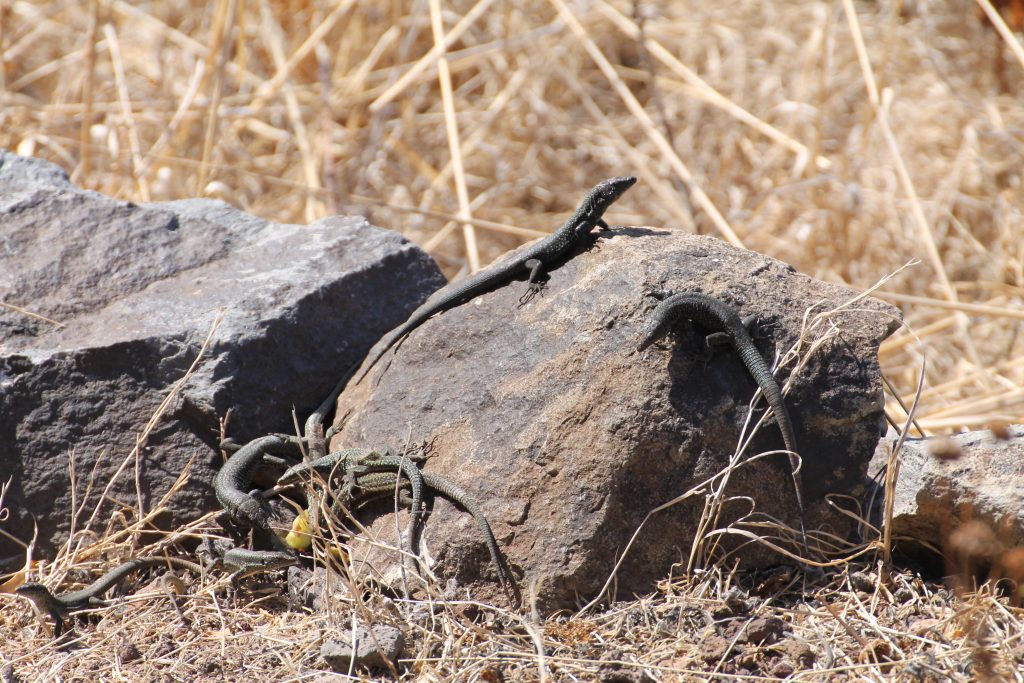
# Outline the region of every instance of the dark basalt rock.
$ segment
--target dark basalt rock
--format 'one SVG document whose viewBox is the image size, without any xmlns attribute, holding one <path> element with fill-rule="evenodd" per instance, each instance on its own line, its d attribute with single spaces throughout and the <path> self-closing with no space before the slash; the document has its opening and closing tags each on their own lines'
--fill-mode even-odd
<svg viewBox="0 0 1024 683">
<path fill-rule="evenodd" d="M 73 459 L 78 506 L 84 511 L 74 528 L 81 529 L 107 483 L 120 470 L 108 496 L 127 505 L 153 506 L 191 462 L 189 483 L 168 502 L 167 525 L 189 521 L 217 506 L 209 483 L 220 464 L 218 422 L 231 409 L 228 433 L 243 441 L 271 431 L 292 431 L 291 408 L 303 419 L 327 394 L 343 371 L 444 282 L 434 262 L 395 232 L 376 229 L 359 217 L 329 217 L 310 226 L 281 225 L 250 216 L 221 202 L 200 199 L 141 206 L 74 188 L 60 170 L 50 164 L 0 151 L 0 278 L 4 301 L 62 323 L 58 325 L 4 308 L 0 313 L 0 481 L 12 480 L 4 502 L 11 518 L 0 522 L 5 532 L 28 542 L 34 521 L 40 526 L 36 554 L 46 554 L 65 539 L 71 527 L 70 463 Z M 221 320 L 201 365 L 141 445 L 137 491 L 132 450 L 163 399 L 188 370 L 218 316 Z M 0 537 L 0 558 L 18 559 L 19 545 Z M 118 506 L 107 502 L 93 528 L 105 525 Z"/>
<path fill-rule="evenodd" d="M 810 527 L 826 527 L 842 537 L 850 522 L 823 502 L 827 493 L 854 495 L 863 488 L 863 474 L 883 426 L 883 401 L 877 357 L 878 344 L 894 329 L 899 311 L 871 298 L 839 311 L 857 292 L 801 275 L 782 262 L 713 239 L 654 229 L 619 229 L 596 249 L 578 254 L 552 271 L 546 294 L 519 308 L 524 282 L 514 282 L 427 321 L 381 360 L 361 384 L 349 387 L 339 400 L 338 415 L 349 415 L 334 445 L 404 444 L 407 436 L 433 444 L 426 469 L 451 478 L 477 498 L 523 586 L 536 579 L 539 605 L 546 610 L 572 606 L 597 594 L 647 514 L 724 469 L 735 451 L 757 386 L 733 351 L 722 351 L 705 365 L 702 334 L 683 323 L 663 342 L 636 354 L 636 335 L 655 303 L 646 293 L 654 289 L 707 292 L 774 326 L 758 346 L 769 358 L 796 343 L 807 311 L 825 313 L 839 331 L 817 346 L 795 373 L 792 363 L 778 374 L 793 384 L 785 397 L 803 458 L 803 479 Z M 797 525 L 796 503 L 785 454 L 753 460 L 749 456 L 783 447 L 778 428 L 770 421 L 759 428 L 724 490 L 731 499 L 713 528 L 724 528 L 746 514 L 762 521 L 769 515 Z M 698 493 L 653 515 L 635 540 L 616 576 L 619 596 L 648 591 L 678 562 L 687 563 L 705 498 Z M 474 595 L 499 595 L 483 542 L 470 517 L 439 501 L 423 533 L 438 575 L 472 588 Z M 724 535 L 717 556 L 753 568 L 780 561 L 780 556 L 737 535 Z M 398 555 L 375 546 L 362 549 L 377 573 L 397 577 Z M 370 528 L 377 540 L 397 543 L 394 521 L 385 517 Z M 805 344 L 830 327 L 824 320 L 805 336 Z M 759 400 L 753 423 L 766 408 Z"/>
</svg>

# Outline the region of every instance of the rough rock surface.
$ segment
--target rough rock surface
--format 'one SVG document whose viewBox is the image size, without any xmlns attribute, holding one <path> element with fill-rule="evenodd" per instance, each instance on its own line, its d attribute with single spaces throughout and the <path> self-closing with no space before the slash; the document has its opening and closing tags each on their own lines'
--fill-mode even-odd
<svg viewBox="0 0 1024 683">
<path fill-rule="evenodd" d="M 404 636 L 399 629 L 386 625 L 375 625 L 370 628 L 358 623 L 354 630 L 354 644 L 352 631 L 341 632 L 339 638 L 331 638 L 325 641 L 321 648 L 321 656 L 334 671 L 347 674 L 350 670 L 366 668 L 377 669 L 386 667 L 390 663 L 394 667 L 404 648 Z"/>
<path fill-rule="evenodd" d="M 516 281 L 427 321 L 339 399 L 338 416 L 351 412 L 333 445 L 400 445 L 410 438 L 431 442 L 433 451 L 425 470 L 452 478 L 472 494 L 487 515 L 522 587 L 537 579 L 538 605 L 545 609 L 569 606 L 598 592 L 646 514 L 721 471 L 735 451 L 756 386 L 735 353 L 723 350 L 704 367 L 703 334 L 682 323 L 667 340 L 636 354 L 636 335 L 655 302 L 645 294 L 654 289 L 702 291 L 722 298 L 775 327 L 758 345 L 768 356 L 786 351 L 796 341 L 806 310 L 832 311 L 856 295 L 851 290 L 815 281 L 783 263 L 752 252 L 734 249 L 715 239 L 660 229 L 622 229 L 552 270 L 546 295 L 517 308 L 526 284 Z M 881 433 L 884 416 L 876 346 L 894 327 L 898 311 L 868 298 L 828 317 L 841 331 L 815 348 L 793 377 L 786 401 L 803 458 L 803 476 L 810 526 L 830 525 L 834 533 L 845 534 L 849 524 L 822 503 L 827 492 L 854 493 L 863 486 L 863 472 Z M 705 497 L 698 494 L 651 517 L 616 574 L 619 596 L 648 591 L 678 562 L 687 560 Z M 495 574 L 474 521 L 444 502 L 438 502 L 422 535 L 439 575 L 475 589 L 474 595 L 496 595 Z M 755 516 L 770 514 L 796 525 L 796 508 L 786 456 L 779 454 L 746 463 L 732 472 L 726 492 L 735 498 L 714 526 L 722 529 L 755 506 Z M 767 422 L 756 434 L 747 455 L 783 447 L 777 426 Z M 367 547 L 365 555 L 383 576 L 396 576 L 397 554 Z M 753 568 L 779 559 L 753 544 L 731 557 Z M 371 527 L 375 538 L 396 544 L 394 521 L 384 517 Z M 726 536 L 727 549 L 743 542 Z M 830 326 L 821 323 L 806 339 Z"/>
<path fill-rule="evenodd" d="M 328 610 L 330 606 L 344 600 L 348 592 L 346 583 L 336 577 L 329 577 L 326 567 L 318 566 L 311 569 L 297 565 L 293 565 L 287 569 L 287 582 L 289 598 L 294 605 L 301 605 L 315 612 L 322 612 Z"/>
<path fill-rule="evenodd" d="M 219 420 L 230 410 L 229 434 L 243 440 L 273 430 L 292 431 L 291 407 L 303 416 L 321 401 L 343 371 L 444 281 L 433 261 L 396 233 L 376 229 L 358 217 L 332 217 L 308 226 L 280 225 L 242 213 L 219 201 L 191 200 L 142 206 L 75 189 L 61 170 L 44 162 L 0 152 L 0 290 L 3 301 L 60 322 L 61 326 L 8 309 L 0 309 L 0 481 L 13 480 L 4 503 L 12 512 L 3 529 L 26 541 L 32 536 L 32 517 L 39 523 L 39 550 L 46 553 L 65 538 L 71 521 L 70 458 L 74 458 L 78 503 L 88 517 L 99 494 L 129 453 L 160 403 L 193 362 L 217 315 L 223 316 L 204 361 L 145 442 L 139 457 L 140 490 L 146 507 L 159 500 L 193 457 L 190 483 L 170 501 L 171 524 L 184 521 L 215 507 L 210 482 L 222 459 L 215 449 Z M 133 457 L 110 491 L 110 496 L 131 505 L 137 501 Z M 9 558 L 19 546 L 0 538 L 0 558 Z M 90 499 L 82 500 L 91 475 L 95 478 Z"/>
<path fill-rule="evenodd" d="M 1024 545 L 1024 426 L 1018 425 L 1009 428 L 1009 439 L 1000 439 L 987 430 L 972 431 L 949 437 L 905 440 L 900 452 L 900 467 L 894 494 L 892 528 L 897 543 L 916 556 L 916 548 L 907 548 L 908 541 L 943 548 L 948 533 L 967 520 L 986 523 L 1005 546 Z M 883 496 L 881 487 L 888 458 L 898 438 L 891 432 L 881 441 L 869 466 L 869 472 L 878 486 L 872 509 L 876 524 L 880 525 Z"/>
</svg>

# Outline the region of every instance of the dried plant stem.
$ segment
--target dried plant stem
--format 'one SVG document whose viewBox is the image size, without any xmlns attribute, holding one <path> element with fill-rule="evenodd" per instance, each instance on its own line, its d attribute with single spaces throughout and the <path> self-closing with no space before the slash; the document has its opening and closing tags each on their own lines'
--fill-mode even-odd
<svg viewBox="0 0 1024 683">
<path fill-rule="evenodd" d="M 738 120 L 794 153 L 800 158 L 810 158 L 810 152 L 808 147 L 750 113 L 717 91 L 677 58 L 659 42 L 651 38 L 646 38 L 643 43 L 647 50 L 686 83 L 695 89 L 696 93 L 705 101 L 721 109 Z M 631 19 L 604 0 L 598 3 L 599 10 L 613 22 L 620 30 L 633 39 L 642 39 L 640 27 Z M 832 167 L 832 162 L 824 156 L 815 156 L 814 163 L 820 169 L 824 170 Z"/>
<path fill-rule="evenodd" d="M 40 320 L 55 326 L 56 327 L 63 327 L 65 324 L 60 322 L 18 306 L 0 300 L 0 307 L 8 309 L 26 316 Z"/>
<path fill-rule="evenodd" d="M 224 85 L 224 73 L 228 60 L 227 53 L 229 45 L 228 36 L 233 29 L 237 6 L 237 0 L 221 0 L 214 23 L 214 28 L 212 32 L 213 42 L 209 50 L 207 64 L 213 63 L 211 90 L 209 97 L 210 103 L 207 109 L 207 118 L 196 192 L 202 194 L 205 188 L 210 167 L 214 142 L 219 126 L 219 111 Z"/>
<path fill-rule="evenodd" d="M 467 136 L 461 147 L 464 156 L 471 156 L 479 145 L 487 140 L 488 134 L 492 132 L 492 125 L 502 113 L 511 99 L 517 92 L 527 77 L 527 73 L 523 70 L 517 70 L 512 76 L 496 97 L 491 100 L 483 114 L 484 120 L 473 130 Z M 449 179 L 454 169 L 454 157 L 449 157 L 445 164 L 431 181 L 429 191 L 435 191 Z"/>
<path fill-rule="evenodd" d="M 454 230 L 459 224 L 466 225 L 466 220 L 453 220 L 448 222 L 444 225 L 424 243 L 423 249 L 429 253 L 433 253 L 438 247 Z M 481 193 L 476 196 L 470 204 L 469 209 L 474 210 L 480 207 L 487 201 L 488 193 Z M 477 225 L 475 221 L 471 224 Z"/>
<path fill-rule="evenodd" d="M 125 0 L 109 0 L 111 9 L 122 14 L 139 20 L 152 27 L 182 49 L 188 52 L 191 56 L 206 59 L 209 64 L 214 64 L 218 59 L 217 53 L 221 40 L 218 36 L 222 34 L 225 26 L 215 20 L 214 25 L 214 35 L 213 52 L 198 41 L 171 27 L 151 14 Z M 241 67 L 233 61 L 229 61 L 224 65 L 228 73 L 243 81 L 248 85 L 256 87 L 263 83 L 263 78 Z M 223 10 L 226 4 L 223 0 L 218 7 L 218 17 Z M 229 16 L 234 17 L 236 13 L 232 11 Z M 234 23 L 232 19 L 227 28 Z"/>
<path fill-rule="evenodd" d="M 197 61 L 185 93 L 169 123 L 161 132 L 157 140 L 147 152 L 144 159 L 145 171 L 148 173 L 154 161 L 166 161 L 166 157 L 162 156 L 162 152 L 165 147 L 170 145 L 189 111 L 193 106 L 200 89 L 206 68 L 206 63 L 202 61 Z"/>
<path fill-rule="evenodd" d="M 316 196 L 316 192 L 322 188 L 316 155 L 313 152 L 309 134 L 302 115 L 297 97 L 286 77 L 281 84 L 295 143 L 299 150 L 302 162 L 302 168 L 306 186 L 310 191 L 306 193 L 305 210 L 305 221 L 312 222 L 323 215 L 323 206 Z M 284 51 L 281 27 L 275 24 L 274 15 L 267 1 L 263 0 L 261 4 L 262 34 L 279 73 L 285 73 L 289 70 Z"/>
<path fill-rule="evenodd" d="M 729 243 L 739 247 L 743 246 L 741 240 L 698 184 L 690 171 L 626 85 L 621 81 L 614 68 L 589 36 L 586 30 L 576 18 L 562 0 L 549 0 L 605 76 L 611 85 L 643 128 L 648 137 L 657 147 L 672 168 L 686 184 L 694 201 L 708 216 L 716 228 Z"/>
<path fill-rule="evenodd" d="M 892 523 L 896 484 L 898 480 L 901 461 L 899 456 L 902 445 L 907 437 L 911 425 L 915 423 L 915 415 L 920 398 L 923 385 L 926 367 L 926 359 L 922 351 L 917 390 L 899 437 L 887 462 L 885 481 L 885 493 L 882 530 L 884 535 L 881 539 L 883 558 L 886 565 L 890 564 L 892 559 Z"/>
<path fill-rule="evenodd" d="M 689 207 L 683 198 L 676 192 L 674 188 L 662 179 L 656 169 L 656 163 L 624 138 L 616 126 L 600 108 L 589 93 L 572 78 L 566 78 L 565 83 L 576 92 L 590 115 L 602 124 L 604 130 L 616 143 L 618 148 L 628 157 L 639 173 L 650 185 L 653 190 L 684 228 L 691 233 L 695 231 L 693 217 Z"/>
<path fill-rule="evenodd" d="M 342 0 L 334 8 L 306 38 L 287 60 L 280 61 L 281 55 L 274 54 L 277 70 L 273 77 L 261 85 L 258 89 L 252 105 L 253 109 L 258 109 L 265 105 L 285 83 L 297 65 L 311 53 L 317 46 L 322 44 L 327 35 L 344 15 L 350 12 L 356 0 Z"/>
<path fill-rule="evenodd" d="M 1006 307 L 967 303 L 956 300 L 951 301 L 911 295 L 881 290 L 875 293 L 880 298 L 900 303 L 906 303 L 918 306 L 950 310 L 979 315 L 1017 319 L 1024 319 L 1024 310 Z"/>
<path fill-rule="evenodd" d="M 999 12 L 992 4 L 990 0 L 975 0 L 1006 44 L 1010 48 L 1021 67 L 1024 68 L 1024 51 L 1019 40 L 1007 25 Z"/>
<path fill-rule="evenodd" d="M 902 187 L 909 199 L 912 214 L 922 243 L 925 247 L 930 262 L 948 299 L 956 302 L 956 297 L 941 259 L 930 227 L 924 213 L 888 120 L 888 111 L 891 100 L 891 91 L 887 91 L 880 96 L 861 31 L 860 24 L 851 0 L 842 0 L 851 33 L 862 72 L 868 96 L 876 115 L 876 120 L 888 147 Z"/>
<path fill-rule="evenodd" d="M 119 44 L 116 33 L 110 24 L 104 24 L 103 29 L 110 53 L 116 79 L 119 100 L 121 105 L 121 113 L 126 123 L 131 154 L 131 171 L 135 181 L 138 195 L 142 201 L 150 201 L 149 187 L 143 169 L 141 146 L 129 96 Z"/>
<path fill-rule="evenodd" d="M 429 0 L 431 23 L 435 46 L 439 53 L 437 57 L 438 78 L 440 86 L 448 142 L 459 207 L 459 220 L 462 224 L 466 252 L 470 273 L 480 270 L 480 261 L 474 225 L 466 221 L 471 217 L 471 213 L 456 117 L 449 65 L 444 55 L 445 48 L 444 33 L 441 17 L 440 0 Z"/>
<path fill-rule="evenodd" d="M 851 0 L 842 0 L 869 99 L 875 112 L 875 117 L 887 145 L 901 185 L 909 200 L 911 211 L 921 242 L 924 246 L 930 262 L 939 280 L 939 284 L 948 300 L 955 303 L 958 299 L 955 290 L 951 284 L 929 224 L 890 125 L 888 113 L 893 95 L 891 89 L 885 89 L 880 95 L 867 52 L 859 22 Z M 958 315 L 957 325 L 960 338 L 976 367 L 984 367 L 968 329 L 968 320 Z"/>
<path fill-rule="evenodd" d="M 478 0 L 476 4 L 467 12 L 461 18 L 448 34 L 444 35 L 442 40 L 438 43 L 436 34 L 434 46 L 387 89 L 376 98 L 368 107 L 371 112 L 377 112 L 406 90 L 425 70 L 443 58 L 447 49 L 451 47 L 492 5 L 494 0 Z"/>
<path fill-rule="evenodd" d="M 86 34 L 85 78 L 82 97 L 84 106 L 79 133 L 79 164 L 73 178 L 88 181 L 91 168 L 90 143 L 90 131 L 92 124 L 93 105 L 95 84 L 96 52 L 96 43 L 98 23 L 99 0 L 89 0 L 89 22 Z M 139 169 L 144 174 L 146 170 Z"/>
</svg>

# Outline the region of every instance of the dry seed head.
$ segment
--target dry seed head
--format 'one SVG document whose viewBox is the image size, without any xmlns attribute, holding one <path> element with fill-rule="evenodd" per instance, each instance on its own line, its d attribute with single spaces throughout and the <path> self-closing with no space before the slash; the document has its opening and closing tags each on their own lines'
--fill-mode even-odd
<svg viewBox="0 0 1024 683">
<path fill-rule="evenodd" d="M 957 443 L 951 439 L 944 437 L 929 440 L 927 448 L 930 455 L 940 461 L 949 461 L 958 459 L 963 455 L 963 451 Z"/>
<path fill-rule="evenodd" d="M 993 420 L 984 425 L 993 435 L 997 439 L 1004 441 L 1009 440 L 1012 435 L 1010 430 L 1010 426 L 1007 422 L 1000 420 Z"/>
<path fill-rule="evenodd" d="M 986 523 L 975 520 L 971 520 L 962 524 L 949 535 L 948 542 L 949 548 L 959 556 L 966 559 L 989 559 L 998 555 L 1003 550 L 1003 544 L 999 541 L 994 532 Z"/>
</svg>

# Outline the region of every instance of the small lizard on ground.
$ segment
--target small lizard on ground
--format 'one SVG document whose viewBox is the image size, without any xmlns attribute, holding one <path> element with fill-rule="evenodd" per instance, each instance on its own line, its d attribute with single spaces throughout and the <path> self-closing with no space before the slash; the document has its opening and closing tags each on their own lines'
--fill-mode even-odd
<svg viewBox="0 0 1024 683">
<path fill-rule="evenodd" d="M 286 551 L 264 550 L 253 550 L 245 548 L 235 547 L 225 552 L 220 562 L 224 569 L 231 572 L 231 583 L 237 583 L 240 579 L 254 574 L 288 567 L 298 563 L 298 558 L 294 553 Z"/>
<path fill-rule="evenodd" d="M 220 569 L 230 572 L 229 578 L 232 594 L 238 589 L 241 579 L 256 574 L 285 568 L 298 563 L 298 557 L 293 551 L 265 550 L 254 550 L 235 546 L 233 540 L 205 535 L 196 551 L 196 555 L 200 558 L 206 571 Z"/>
<path fill-rule="evenodd" d="M 499 581 L 515 600 L 519 600 L 518 592 L 497 543 L 489 522 L 470 494 L 448 479 L 428 472 L 421 472 L 422 476 L 428 490 L 434 491 L 472 515 L 484 535 L 487 547 L 496 568 Z M 395 490 L 396 484 L 404 488 L 408 484 L 405 479 L 397 483 L 397 472 L 362 473 L 357 476 L 356 485 L 363 496 L 372 497 L 376 494 L 384 494 Z M 404 505 L 413 502 L 406 494 L 399 498 Z M 410 546 L 413 553 L 417 552 L 416 546 Z"/>
<path fill-rule="evenodd" d="M 557 231 L 528 248 L 514 258 L 447 286 L 412 313 L 408 320 L 389 334 L 387 340 L 366 365 L 355 383 L 359 383 L 388 350 L 433 315 L 449 310 L 512 280 L 525 270 L 529 272 L 527 298 L 543 289 L 543 268 L 567 256 L 571 250 L 584 241 L 595 228 L 609 229 L 602 216 L 612 204 L 637 181 L 635 176 L 609 178 L 601 182 L 588 193 L 576 211 Z"/>
<path fill-rule="evenodd" d="M 203 562 L 204 568 L 208 571 L 219 568 L 231 572 L 230 578 L 232 585 L 236 586 L 239 580 L 253 574 L 284 568 L 296 564 L 299 558 L 293 552 L 272 550 L 252 550 L 235 546 L 231 540 L 205 536 L 196 553 Z"/>
<path fill-rule="evenodd" d="M 147 557 L 129 560 L 109 571 L 85 588 L 72 592 L 55 595 L 45 585 L 35 582 L 27 582 L 15 589 L 15 593 L 31 600 L 39 612 L 48 614 L 55 620 L 54 636 L 59 638 L 63 631 L 64 621 L 72 612 L 107 604 L 99 597 L 125 579 L 128 575 L 137 570 L 149 567 L 169 566 L 201 574 L 201 567 L 197 563 L 178 558 Z"/>
<path fill-rule="evenodd" d="M 642 351 L 669 332 L 679 319 L 690 319 L 707 329 L 724 335 L 732 345 L 764 395 L 775 416 L 789 455 L 805 547 L 807 543 L 804 528 L 804 504 L 796 439 L 782 393 L 770 369 L 755 344 L 744 322 L 731 306 L 707 294 L 692 292 L 680 293 L 668 296 L 662 292 L 652 292 L 654 296 L 665 297 L 655 308 L 638 336 L 637 351 Z M 708 343 L 717 342 L 717 335 L 709 335 Z"/>
</svg>

